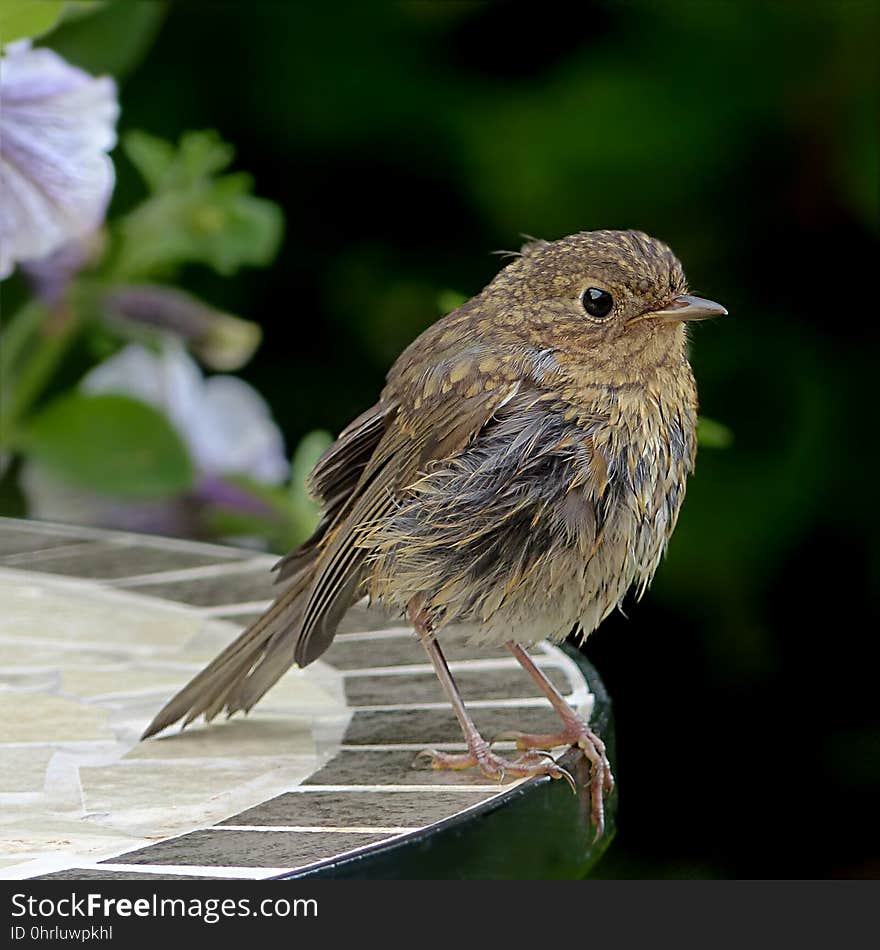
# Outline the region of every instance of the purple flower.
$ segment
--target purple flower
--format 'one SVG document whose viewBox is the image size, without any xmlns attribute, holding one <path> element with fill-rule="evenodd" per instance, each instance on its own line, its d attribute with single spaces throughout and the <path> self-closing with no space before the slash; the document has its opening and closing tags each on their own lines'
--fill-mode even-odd
<svg viewBox="0 0 880 950">
<path fill-rule="evenodd" d="M 49 48 L 31 48 L 28 40 L 6 46 L 0 61 L 0 189 L 0 280 L 10 274 L 17 262 L 35 260 L 52 253 L 71 240 L 92 232 L 102 221 L 114 184 L 114 169 L 108 153 L 116 143 L 115 125 L 119 114 L 115 83 L 108 77 L 96 78 L 69 64 Z"/>
<path fill-rule="evenodd" d="M 165 413 L 188 447 L 199 472 L 205 475 L 247 475 L 264 484 L 281 484 L 289 475 L 282 434 L 271 417 L 269 408 L 257 391 L 241 379 L 227 375 L 216 375 L 206 379 L 179 343 L 170 340 L 159 355 L 137 344 L 131 344 L 89 372 L 82 381 L 81 388 L 90 393 L 121 393 L 147 402 Z"/>
<path fill-rule="evenodd" d="M 146 402 L 164 413 L 186 443 L 199 475 L 195 489 L 186 495 L 153 502 L 123 502 L 74 488 L 61 481 L 32 461 L 27 461 L 21 474 L 31 517 L 166 534 L 197 536 L 203 532 L 199 514 L 204 505 L 220 505 L 247 514 L 270 516 L 272 511 L 257 497 L 224 478 L 243 474 L 265 485 L 279 485 L 287 479 L 291 469 L 285 457 L 283 438 L 263 398 L 243 380 L 223 374 L 205 378 L 179 342 L 170 339 L 159 354 L 137 344 L 129 345 L 87 373 L 80 385 L 88 393 L 120 393 Z"/>
</svg>

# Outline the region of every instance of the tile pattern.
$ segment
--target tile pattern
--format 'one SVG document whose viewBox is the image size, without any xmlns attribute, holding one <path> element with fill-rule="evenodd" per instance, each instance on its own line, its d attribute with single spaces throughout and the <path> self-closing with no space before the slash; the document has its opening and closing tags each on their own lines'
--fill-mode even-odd
<svg viewBox="0 0 880 950">
<path fill-rule="evenodd" d="M 0 877 L 72 879 L 268 878 L 409 834 L 478 806 L 500 794 L 499 786 L 472 772 L 440 772 L 412 767 L 421 748 L 463 749 L 459 728 L 418 643 L 401 621 L 359 604 L 346 615 L 336 640 L 321 662 L 286 675 L 250 716 L 209 727 L 199 725 L 140 744 L 137 736 L 163 702 L 252 619 L 272 595 L 271 557 L 233 548 L 0 518 L 0 757 Z M 558 723 L 551 709 L 506 651 L 468 647 L 465 629 L 444 632 L 443 646 L 479 727 L 490 737 L 511 728 L 548 731 Z M 593 699 L 578 667 L 560 650 L 542 643 L 531 652 L 574 706 L 589 716 Z"/>
</svg>

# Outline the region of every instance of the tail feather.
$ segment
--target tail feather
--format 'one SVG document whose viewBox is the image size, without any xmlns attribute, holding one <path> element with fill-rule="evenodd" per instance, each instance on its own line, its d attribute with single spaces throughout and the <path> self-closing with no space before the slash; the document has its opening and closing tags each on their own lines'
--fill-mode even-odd
<svg viewBox="0 0 880 950">
<path fill-rule="evenodd" d="M 311 575 L 309 571 L 280 595 L 273 605 L 164 706 L 143 733 L 142 740 L 156 734 L 183 717 L 185 726 L 203 714 L 208 722 L 225 707 L 230 715 L 238 710 L 248 710 L 280 677 L 292 665 L 294 646 L 299 634 L 302 616 Z M 256 674 L 254 689 L 250 685 L 250 678 Z"/>
<path fill-rule="evenodd" d="M 274 565 L 284 589 L 269 609 L 164 706 L 142 735 L 146 739 L 182 718 L 185 726 L 203 714 L 208 722 L 225 708 L 228 714 L 250 709 L 295 662 L 304 667 L 327 650 L 343 615 L 360 594 L 366 551 L 357 545 L 361 520 L 375 516 L 380 509 L 391 505 L 390 469 L 383 471 L 385 459 L 371 471 L 366 470 L 398 406 L 381 402 L 353 421 L 318 462 L 310 478 L 315 496 L 323 503 L 324 515 L 310 540 Z"/>
</svg>

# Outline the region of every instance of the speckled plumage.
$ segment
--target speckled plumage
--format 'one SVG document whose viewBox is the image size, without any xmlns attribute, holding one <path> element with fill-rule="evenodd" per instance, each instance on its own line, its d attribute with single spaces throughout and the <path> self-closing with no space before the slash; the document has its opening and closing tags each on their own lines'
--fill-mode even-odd
<svg viewBox="0 0 880 950">
<path fill-rule="evenodd" d="M 652 578 L 674 527 L 694 459 L 697 400 L 683 322 L 656 318 L 656 312 L 688 292 L 681 264 L 666 245 L 639 232 L 596 231 L 527 244 L 482 292 L 430 327 L 407 348 L 392 367 L 378 403 L 347 427 L 312 472 L 310 485 L 326 514 L 311 540 L 279 563 L 279 579 L 286 587 L 272 608 L 168 704 L 147 730 L 148 735 L 179 719 L 250 708 L 292 663 L 309 664 L 328 648 L 343 613 L 364 593 L 400 612 L 418 602 L 424 623 L 442 639 L 443 624 L 464 620 L 476 625 L 478 642 L 531 642 L 546 637 L 560 641 L 577 625 L 586 637 L 634 585 L 641 593 Z M 586 314 L 580 296 L 592 285 L 612 293 L 614 310 L 601 321 Z"/>
<path fill-rule="evenodd" d="M 634 583 L 643 591 L 655 572 L 676 521 L 695 452 L 696 388 L 687 358 L 684 324 L 624 323 L 688 290 L 680 264 L 666 246 L 639 233 L 596 232 L 555 242 L 530 244 L 482 293 L 418 337 L 393 368 L 380 405 L 396 404 L 414 440 L 423 429 L 445 431 L 442 414 L 473 402 L 482 424 L 477 437 L 454 456 L 432 457 L 361 542 L 371 553 L 366 569 L 367 591 L 401 610 L 419 593 L 435 630 L 455 620 L 475 623 L 478 641 L 531 643 L 544 638 L 563 640 L 576 625 L 586 637 L 619 602 Z M 618 316 L 590 326 L 577 300 L 586 283 L 595 282 L 598 273 L 621 307 Z"/>
</svg>

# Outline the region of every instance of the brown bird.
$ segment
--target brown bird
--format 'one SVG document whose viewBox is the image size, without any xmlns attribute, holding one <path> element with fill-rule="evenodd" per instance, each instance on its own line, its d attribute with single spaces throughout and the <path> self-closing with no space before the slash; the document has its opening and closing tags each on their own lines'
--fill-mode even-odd
<svg viewBox="0 0 880 950">
<path fill-rule="evenodd" d="M 146 738 L 178 720 L 249 710 L 294 662 L 304 668 L 328 649 L 344 612 L 364 594 L 409 617 L 455 710 L 467 743 L 466 754 L 425 752 L 436 769 L 478 767 L 486 777 L 547 775 L 571 779 L 549 755 L 534 750 L 578 744 L 591 763 L 591 811 L 598 838 L 604 827 L 604 799 L 614 784 L 604 745 L 531 660 L 524 648 L 545 638 L 559 642 L 575 629 L 583 640 L 621 601 L 632 585 L 643 594 L 661 560 L 679 512 L 696 449 L 697 393 L 687 353 L 686 322 L 727 313 L 722 306 L 689 294 L 682 266 L 666 244 L 637 231 L 596 231 L 527 244 L 483 291 L 424 331 L 393 364 L 378 403 L 354 420 L 320 459 L 310 477 L 310 489 L 325 511 L 314 536 L 275 565 L 283 591 L 271 607 L 164 707 L 144 733 Z M 558 735 L 511 734 L 525 754 L 510 761 L 497 755 L 476 729 L 459 694 L 438 643 L 444 626 L 459 621 L 476 625 L 476 643 L 506 645 L 558 711 L 564 725 Z"/>
</svg>

